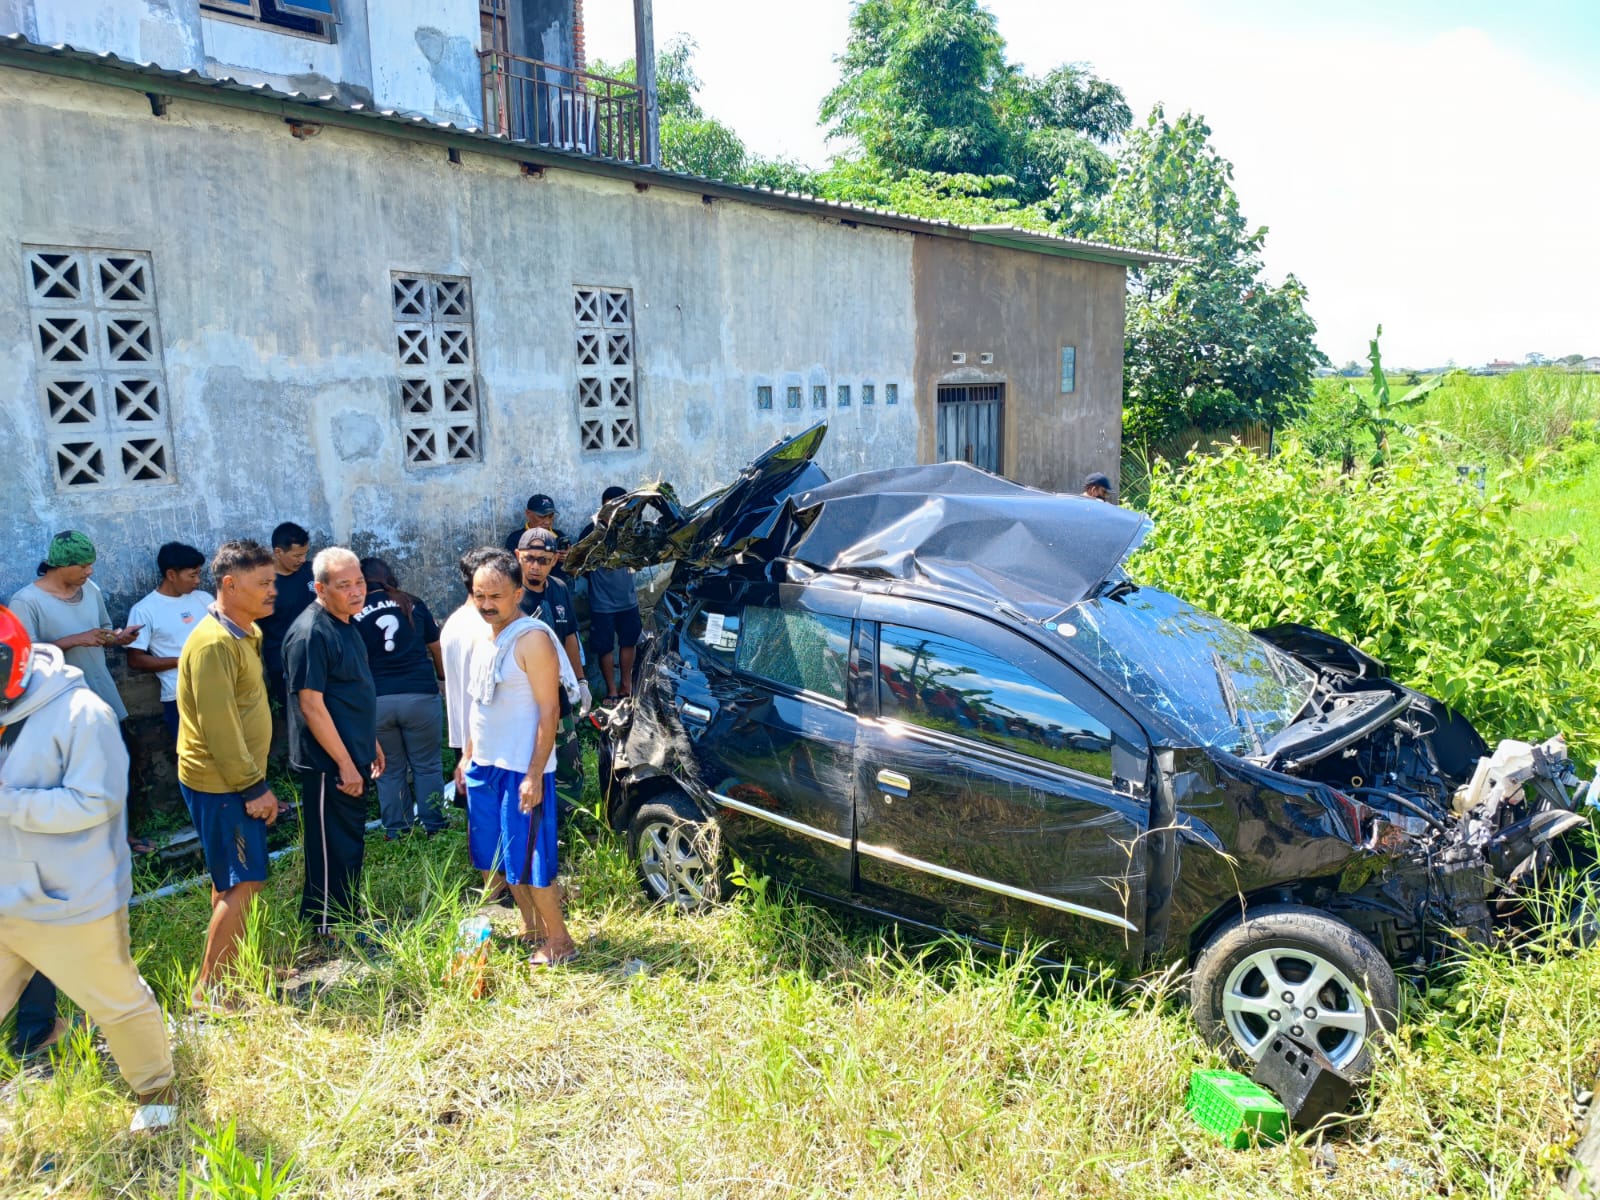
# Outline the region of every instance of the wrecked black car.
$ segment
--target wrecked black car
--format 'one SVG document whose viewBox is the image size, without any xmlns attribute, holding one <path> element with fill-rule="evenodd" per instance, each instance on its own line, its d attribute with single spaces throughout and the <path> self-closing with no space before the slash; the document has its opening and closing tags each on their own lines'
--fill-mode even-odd
<svg viewBox="0 0 1600 1200">
<path fill-rule="evenodd" d="M 810 895 L 907 924 L 1135 976 L 1173 962 L 1192 967 L 1192 1008 L 1205 1033 L 1243 1058 L 1259 1059 L 1276 1036 L 1315 1046 L 1343 1073 L 1361 1073 L 1376 1029 L 1392 1025 L 1399 1004 L 1394 966 L 1424 966 L 1452 945 L 1489 940 L 1499 912 L 1551 859 L 1563 834 L 1582 824 L 1563 744 L 1506 743 L 1493 755 L 1467 720 L 1389 678 L 1382 665 L 1344 642 L 1298 625 L 1248 632 L 1125 577 L 1121 566 L 1149 526 L 1138 514 L 1086 499 L 1039 493 L 958 463 L 871 472 L 832 481 L 811 461 L 826 431 L 821 425 L 765 453 L 727 490 L 685 507 L 664 484 L 614 501 L 569 559 L 570 568 L 674 562 L 674 581 L 657 613 L 658 636 L 640 658 L 636 699 L 612 714 L 601 759 L 610 819 L 626 836 L 649 896 L 689 908 L 719 897 L 727 855 Z"/>
</svg>

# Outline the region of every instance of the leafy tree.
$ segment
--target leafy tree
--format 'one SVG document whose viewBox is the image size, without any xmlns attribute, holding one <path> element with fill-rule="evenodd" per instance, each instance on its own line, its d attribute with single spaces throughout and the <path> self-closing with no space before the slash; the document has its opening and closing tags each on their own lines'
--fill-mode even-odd
<svg viewBox="0 0 1600 1200">
<path fill-rule="evenodd" d="M 1132 115 L 1120 90 L 1079 64 L 1061 65 L 1038 79 L 1007 62 L 993 15 L 977 0 L 860 0 L 852 11 L 850 40 L 841 59 L 841 79 L 819 109 L 831 137 L 853 143 L 868 166 L 891 179 L 915 172 L 1010 179 L 1009 190 L 1026 204 L 1046 197 L 1058 175 L 1076 173 L 1090 192 L 1104 189 L 1115 169 L 1104 147 L 1128 129 Z"/>
<path fill-rule="evenodd" d="M 1276 287 L 1265 281 L 1260 253 L 1267 229 L 1248 227 L 1232 185 L 1232 166 L 1211 147 L 1209 125 L 1189 112 L 1170 122 L 1159 105 L 1142 128 L 1130 133 L 1110 189 L 1103 197 L 1085 196 L 1080 181 L 1062 178 L 1053 201 L 1067 232 L 1184 257 L 1184 262 L 1155 264 L 1130 272 L 1125 351 L 1124 428 L 1131 440 L 1148 443 L 1190 425 L 1216 429 L 1252 419 L 1277 427 L 1301 408 L 1311 393 L 1313 368 L 1327 361 L 1314 344 L 1315 325 L 1305 309 L 1306 289 L 1292 274 Z"/>
<path fill-rule="evenodd" d="M 670 169 L 709 178 L 740 181 L 750 161 L 746 146 L 730 126 L 706 114 L 697 100 L 703 83 L 694 69 L 693 56 L 699 44 L 687 34 L 678 34 L 666 44 L 657 57 L 657 100 L 660 117 L 661 164 Z M 617 64 L 594 63 L 596 74 L 631 82 L 636 80 L 636 62 L 631 58 Z"/>
<path fill-rule="evenodd" d="M 976 0 L 860 0 L 852 10 L 848 46 L 840 59 L 841 81 L 822 102 L 819 115 L 829 126 L 829 136 L 854 142 L 868 159 L 891 170 L 987 174 L 1005 150 L 1004 136 L 993 93 L 1005 73 L 1004 48 L 993 15 Z"/>
</svg>

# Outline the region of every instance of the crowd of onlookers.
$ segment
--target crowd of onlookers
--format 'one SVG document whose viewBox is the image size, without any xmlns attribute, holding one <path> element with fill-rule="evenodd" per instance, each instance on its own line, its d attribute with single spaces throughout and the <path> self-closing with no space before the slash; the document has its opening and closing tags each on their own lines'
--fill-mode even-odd
<svg viewBox="0 0 1600 1200">
<path fill-rule="evenodd" d="M 469 859 L 490 897 L 504 891 L 519 910 L 533 968 L 557 967 L 576 956 L 556 885 L 558 784 L 572 796 L 582 785 L 576 726 L 594 704 L 562 535 L 550 497 L 536 493 L 503 545 L 470 549 L 458 562 L 464 598 L 441 623 L 425 600 L 407 591 L 387 562 L 332 545 L 313 552 L 308 530 L 290 521 L 276 526 L 267 544 L 232 539 L 208 556 L 195 546 L 168 542 L 155 554 L 155 585 L 117 626 L 92 577 L 97 548 L 82 531 L 52 537 L 34 578 L 0 609 L 0 1014 L 17 1007 L 13 1056 L 34 1055 L 60 1039 L 68 1027 L 56 1014 L 57 986 L 95 1022 L 140 1103 L 135 1130 L 170 1126 L 173 1067 L 163 1015 L 130 956 L 131 856 L 152 848 L 129 832 L 130 764 L 125 708 L 107 654 L 123 650 L 128 671 L 155 674 L 180 787 L 211 879 L 211 918 L 190 1006 L 210 1016 L 225 1016 L 235 1002 L 227 981 L 254 901 L 269 877 L 268 829 L 297 810 L 304 866 L 299 914 L 325 940 L 357 914 L 372 787 L 385 837 L 432 834 L 448 827 L 447 791 L 466 807 Z M 591 655 L 608 702 L 628 694 L 642 624 L 632 572 L 604 568 L 586 573 Z M 295 796 L 278 796 L 268 780 L 276 720 L 282 726 Z M 445 784 L 442 744 L 457 751 L 453 789 Z"/>
</svg>

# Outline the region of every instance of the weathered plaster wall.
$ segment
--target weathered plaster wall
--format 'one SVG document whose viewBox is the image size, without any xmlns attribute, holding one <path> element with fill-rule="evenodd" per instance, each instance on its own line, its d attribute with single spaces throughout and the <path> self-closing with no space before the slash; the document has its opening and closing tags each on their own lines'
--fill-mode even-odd
<svg viewBox="0 0 1600 1200">
<path fill-rule="evenodd" d="M 385 0 L 368 6 L 368 24 L 374 96 L 376 106 L 420 114 L 459 125 L 476 127 L 482 125 L 482 84 L 477 52 L 480 39 L 478 0 Z"/>
<path fill-rule="evenodd" d="M 1077 492 L 1086 473 L 1102 470 L 1117 482 L 1120 458 L 1125 272 L 1122 267 L 997 248 L 932 237 L 917 237 L 913 256 L 918 334 L 916 370 L 920 461 L 933 461 L 936 450 L 935 400 L 939 384 L 1005 383 L 1003 473 L 1017 481 L 1055 491 Z M 1076 346 L 1076 387 L 1072 394 L 1061 394 L 1061 346 Z M 965 365 L 952 364 L 953 353 L 966 353 Z M 992 365 L 979 362 L 983 353 L 993 353 Z"/>
<path fill-rule="evenodd" d="M 175 69 L 204 69 L 199 0 L 122 0 L 114 5 L 92 0 L 0 0 L 0 33 L 22 33 L 31 40 L 48 44 L 63 43 L 99 52 L 108 52 L 132 61 L 153 62 Z"/>
<path fill-rule="evenodd" d="M 567 67 L 574 67 L 574 6 L 571 0 L 513 0 L 506 8 L 508 14 L 508 31 L 511 53 L 524 57 Z"/>
<path fill-rule="evenodd" d="M 346 104 L 374 104 L 372 52 L 368 33 L 366 0 L 344 0 L 340 5 L 340 21 L 333 42 L 323 41 L 282 30 L 203 15 L 201 20 L 205 54 L 204 71 L 209 75 L 313 96 L 334 95 Z M 396 0 L 385 0 L 382 8 Z"/>
<path fill-rule="evenodd" d="M 18 466 L 0 475 L 0 595 L 26 582 L 50 532 L 70 526 L 87 530 L 103 551 L 97 574 L 118 615 L 152 583 L 148 561 L 158 543 L 175 537 L 209 550 L 227 536 L 265 537 L 279 519 L 298 519 L 321 545 L 333 539 L 390 555 L 405 582 L 439 605 L 456 596 L 452 562 L 463 547 L 502 537 L 532 490 L 552 493 L 574 532 L 607 484 L 668 477 L 690 498 L 720 484 L 771 441 L 824 415 L 835 421 L 823 462 L 836 471 L 916 461 L 912 237 L 866 229 L 552 169 L 542 179 L 467 151 L 458 167 L 439 149 L 330 127 L 304 142 L 290 137 L 283 120 L 179 99 L 158 119 L 142 94 L 0 69 L 0 92 L 17 169 L 0 175 L 0 424 Z M 48 474 L 19 245 L 54 244 L 146 250 L 152 254 L 176 439 L 177 485 L 59 493 Z M 391 269 L 471 276 L 486 452 L 482 463 L 414 470 L 403 465 L 389 287 Z M 588 457 L 578 450 L 572 287 L 585 283 L 634 289 L 642 450 Z M 897 409 L 832 409 L 836 382 L 899 382 L 903 401 Z M 801 413 L 783 411 L 783 383 L 793 377 L 808 385 Z M 810 409 L 811 381 L 830 384 L 829 412 Z M 775 383 L 774 412 L 756 410 L 755 384 Z"/>
</svg>

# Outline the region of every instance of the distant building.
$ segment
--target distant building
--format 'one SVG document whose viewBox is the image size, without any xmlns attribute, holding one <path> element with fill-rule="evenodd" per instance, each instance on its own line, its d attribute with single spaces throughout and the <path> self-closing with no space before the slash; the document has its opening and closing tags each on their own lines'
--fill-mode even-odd
<svg viewBox="0 0 1600 1200">
<path fill-rule="evenodd" d="M 1588 373 L 1600 373 L 1600 356 L 1590 356 L 1583 359 L 1580 365 L 1579 369 Z"/>
<path fill-rule="evenodd" d="M 1504 360 L 1494 360 L 1485 365 L 1484 373 L 1495 375 L 1506 374 L 1519 369 L 1520 364 Z"/>
</svg>

